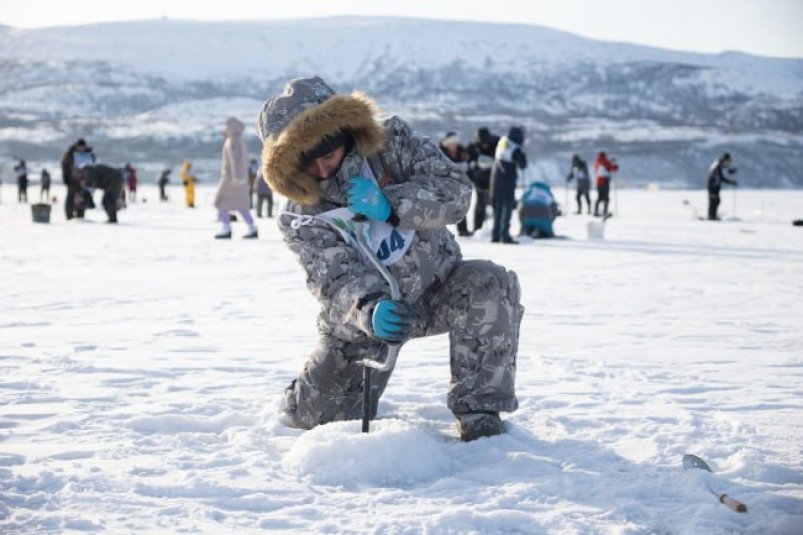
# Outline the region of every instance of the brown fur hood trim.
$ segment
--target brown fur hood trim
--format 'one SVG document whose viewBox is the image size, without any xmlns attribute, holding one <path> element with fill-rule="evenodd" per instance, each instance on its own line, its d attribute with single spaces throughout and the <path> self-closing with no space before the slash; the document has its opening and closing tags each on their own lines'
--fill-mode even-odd
<svg viewBox="0 0 803 535">
<path fill-rule="evenodd" d="M 307 205 L 315 204 L 320 201 L 321 191 L 317 178 L 302 171 L 300 165 L 303 153 L 313 150 L 323 138 L 342 129 L 351 133 L 358 152 L 364 156 L 370 156 L 380 151 L 385 146 L 385 130 L 378 118 L 378 108 L 373 100 L 359 91 L 349 95 L 335 94 L 319 104 L 308 107 L 296 115 L 278 135 L 268 136 L 263 139 L 262 160 L 263 175 L 273 190 L 300 204 Z"/>
</svg>

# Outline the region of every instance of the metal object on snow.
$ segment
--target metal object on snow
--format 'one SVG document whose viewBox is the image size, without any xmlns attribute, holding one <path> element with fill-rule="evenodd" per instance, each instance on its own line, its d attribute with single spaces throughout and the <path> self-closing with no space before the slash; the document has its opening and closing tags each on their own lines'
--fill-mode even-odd
<svg viewBox="0 0 803 535">
<path fill-rule="evenodd" d="M 709 491 L 719 499 L 719 501 L 731 509 L 738 512 L 747 512 L 747 506 L 744 504 L 730 497 L 726 493 L 721 493 L 712 488 L 710 484 L 706 483 L 706 486 Z M 685 454 L 682 459 L 683 466 L 685 470 L 698 469 L 713 473 L 710 467 L 700 457 L 690 454 Z"/>
</svg>

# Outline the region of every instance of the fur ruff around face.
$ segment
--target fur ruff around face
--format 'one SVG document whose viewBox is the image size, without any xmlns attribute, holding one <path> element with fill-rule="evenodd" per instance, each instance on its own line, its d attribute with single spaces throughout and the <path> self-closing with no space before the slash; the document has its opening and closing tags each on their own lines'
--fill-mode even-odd
<svg viewBox="0 0 803 535">
<path fill-rule="evenodd" d="M 309 108 L 298 114 L 278 136 L 269 137 L 264 140 L 262 152 L 262 171 L 272 189 L 293 201 L 305 205 L 313 205 L 320 201 L 321 191 L 317 178 L 303 171 L 300 167 L 303 153 L 313 150 L 325 136 L 333 134 L 342 129 L 351 133 L 357 151 L 364 156 L 371 156 L 382 150 L 385 144 L 385 129 L 377 118 L 378 109 L 374 101 L 360 92 L 355 92 L 350 95 L 334 95 L 318 105 Z"/>
</svg>

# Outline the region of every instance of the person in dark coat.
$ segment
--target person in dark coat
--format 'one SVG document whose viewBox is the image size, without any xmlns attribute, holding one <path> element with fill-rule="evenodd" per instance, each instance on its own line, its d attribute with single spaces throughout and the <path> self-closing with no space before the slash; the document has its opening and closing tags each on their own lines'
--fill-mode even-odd
<svg viewBox="0 0 803 535">
<path fill-rule="evenodd" d="M 102 206 L 108 217 L 108 222 L 113 224 L 118 222 L 117 215 L 120 199 L 122 195 L 124 186 L 123 173 L 121 169 L 102 164 L 86 167 L 84 171 L 84 184 L 88 189 L 103 189 Z"/>
<path fill-rule="evenodd" d="M 63 181 L 67 187 L 67 193 L 65 197 L 65 215 L 68 220 L 74 217 L 83 218 L 87 206 L 86 201 L 91 201 L 91 196 L 85 195 L 86 182 L 84 175 L 84 168 L 93 166 L 95 162 L 95 155 L 84 139 L 81 138 L 67 149 L 62 158 L 61 164 Z"/>
<path fill-rule="evenodd" d="M 465 170 L 463 165 L 468 159 L 468 153 L 464 147 L 460 144 L 460 140 L 458 136 L 455 132 L 448 132 L 444 138 L 440 141 L 439 146 L 440 150 L 444 153 L 451 162 L 455 164 L 463 170 Z M 467 217 L 463 217 L 457 224 L 458 235 L 465 237 L 473 236 L 473 232 L 469 231 L 467 227 Z"/>
<path fill-rule="evenodd" d="M 257 184 L 257 175 L 259 167 L 259 162 L 255 159 L 250 159 L 247 170 L 248 176 L 249 205 L 252 210 L 254 207 L 254 195 L 256 194 Z"/>
<path fill-rule="evenodd" d="M 475 233 L 482 228 L 486 217 L 486 210 L 490 200 L 490 187 L 491 165 L 483 166 L 482 157 L 492 160 L 495 158 L 496 150 L 500 137 L 492 134 L 487 127 L 479 127 L 476 132 L 473 142 L 467 146 L 468 158 L 468 168 L 467 173 L 475 188 L 476 198 L 473 219 L 473 229 Z"/>
<path fill-rule="evenodd" d="M 25 160 L 20 159 L 18 163 L 14 168 L 14 171 L 16 176 L 18 188 L 18 203 L 27 203 L 28 172 Z"/>
<path fill-rule="evenodd" d="M 491 199 L 493 204 L 494 222 L 492 233 L 492 242 L 500 242 L 514 244 L 518 243 L 510 235 L 510 220 L 515 204 L 515 191 L 519 169 L 525 169 L 527 165 L 526 155 L 521 147 L 524 141 L 524 128 L 515 126 L 510 128 L 508 135 L 500 139 L 497 147 L 495 159 L 491 174 Z"/>
<path fill-rule="evenodd" d="M 736 186 L 738 185 L 737 181 L 727 178 L 725 174 L 726 169 L 729 174 L 736 174 L 736 168 L 732 167 L 733 162 L 730 154 L 726 152 L 712 163 L 709 169 L 707 180 L 708 198 L 708 220 L 719 220 L 717 213 L 720 202 L 720 190 L 723 182 Z"/>
<path fill-rule="evenodd" d="M 47 169 L 43 168 L 41 172 L 40 181 L 40 201 L 48 201 L 50 194 L 51 176 Z"/>
<path fill-rule="evenodd" d="M 257 199 L 256 210 L 258 218 L 262 218 L 262 208 L 263 204 L 267 203 L 267 218 L 273 218 L 273 194 L 272 190 L 262 174 L 261 167 L 258 167 L 256 173 L 255 179 L 256 185 Z"/>
<path fill-rule="evenodd" d="M 582 199 L 585 198 L 588 209 L 588 214 L 591 214 L 590 187 L 591 185 L 589 172 L 587 164 L 579 155 L 575 154 L 572 158 L 570 171 L 566 179 L 568 183 L 576 179 L 576 190 L 577 214 L 582 214 Z"/>
<path fill-rule="evenodd" d="M 76 148 L 76 142 L 75 144 L 70 145 L 64 153 L 61 160 L 62 181 L 65 186 L 68 186 L 70 182 L 72 177 L 73 159 L 72 155 Z"/>
<path fill-rule="evenodd" d="M 166 193 L 166 186 L 169 180 L 169 176 L 171 173 L 171 169 L 164 169 L 160 175 L 158 181 L 160 201 L 168 201 L 168 197 Z"/>
<path fill-rule="evenodd" d="M 72 185 L 73 163 L 73 153 L 76 149 L 76 144 L 71 144 L 63 155 L 61 161 L 62 179 L 64 184 L 67 188 L 64 205 L 66 219 L 71 219 L 76 216 L 75 199 L 75 192 Z"/>
</svg>

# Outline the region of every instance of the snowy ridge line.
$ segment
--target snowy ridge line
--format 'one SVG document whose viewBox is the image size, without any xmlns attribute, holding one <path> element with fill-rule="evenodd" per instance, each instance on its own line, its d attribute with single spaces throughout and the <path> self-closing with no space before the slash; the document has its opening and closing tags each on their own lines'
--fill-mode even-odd
<svg viewBox="0 0 803 535">
<path fill-rule="evenodd" d="M 33 162 L 55 161 L 78 136 L 89 137 L 103 162 L 119 166 L 131 160 L 168 166 L 183 158 L 212 159 L 217 156 L 221 126 L 227 117 L 235 115 L 251 126 L 262 101 L 291 78 L 320 74 L 339 91 L 364 90 L 376 99 L 384 113 L 400 115 L 423 134 L 435 139 L 453 130 L 466 142 L 481 124 L 502 135 L 515 122 L 527 128 L 527 151 L 542 164 L 532 170 L 542 180 L 555 181 L 565 176 L 568 159 L 577 152 L 589 159 L 601 148 L 619 156 L 622 184 L 671 183 L 693 188 L 701 184 L 708 164 L 726 149 L 736 155 L 739 168 L 752 187 L 799 187 L 803 182 L 799 162 L 803 156 L 803 60 L 755 57 L 743 54 L 704 55 L 595 41 L 540 27 L 407 19 L 343 17 L 273 22 L 229 22 L 149 21 L 31 30 L 3 29 L 0 39 L 0 159 L 23 158 Z M 252 126 L 246 132 L 253 151 L 259 144 Z"/>
</svg>

